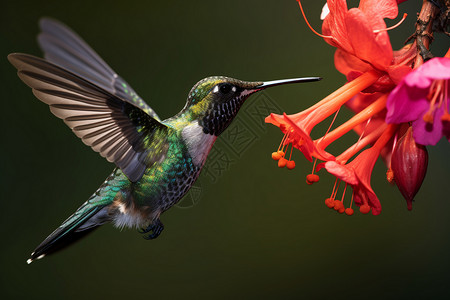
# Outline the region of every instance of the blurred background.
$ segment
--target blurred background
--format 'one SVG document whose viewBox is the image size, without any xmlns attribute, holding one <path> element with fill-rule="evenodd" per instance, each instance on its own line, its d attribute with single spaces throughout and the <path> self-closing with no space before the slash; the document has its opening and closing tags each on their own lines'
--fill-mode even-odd
<svg viewBox="0 0 450 300">
<path fill-rule="evenodd" d="M 198 80 L 211 75 L 225 75 L 246 80 L 268 80 L 304 76 L 321 76 L 325 79 L 318 83 L 284 86 L 271 89 L 258 98 L 254 96 L 255 103 L 270 103 L 277 113 L 294 113 L 305 109 L 345 83 L 345 78 L 335 70 L 333 62 L 334 49 L 310 31 L 303 20 L 296 1 L 240 0 L 218 1 L 6 1 L 0 3 L 0 71 L 2 91 L 0 183 L 2 192 L 0 266 L 0 298 L 5 299 L 55 299 L 186 298 L 337 298 L 448 298 L 450 235 L 450 176 L 449 143 L 443 139 L 437 146 L 428 148 L 430 157 L 427 176 L 410 213 L 398 189 L 385 181 L 385 165 L 379 160 L 372 175 L 372 185 L 382 204 L 383 212 L 378 216 L 356 214 L 350 218 L 328 209 L 323 202 L 331 192 L 334 179 L 322 171 L 320 183 L 310 186 L 306 185 L 305 178 L 312 168 L 299 152 L 293 153 L 298 167 L 292 171 L 278 169 L 269 154 L 277 148 L 282 136 L 278 128 L 256 121 L 251 97 L 234 123 L 252 133 L 237 147 L 230 145 L 230 135 L 221 137 L 213 151 L 226 154 L 233 159 L 219 173 L 211 162 L 188 198 L 161 216 L 166 229 L 158 239 L 146 242 L 135 230 L 118 230 L 107 224 L 70 248 L 27 266 L 25 262 L 32 250 L 91 195 L 115 167 L 87 147 L 21 82 L 5 57 L 12 52 L 23 52 L 41 56 L 36 40 L 39 17 L 50 16 L 66 23 L 85 39 L 115 71 L 128 81 L 162 118 L 172 116 L 184 106 L 187 93 Z M 422 1 L 409 0 L 400 6 L 400 14 L 407 11 L 410 15 L 401 27 L 389 32 L 395 50 L 413 33 L 415 18 Z M 320 32 L 322 1 L 303 1 L 311 24 Z M 435 54 L 443 55 L 450 44 L 448 39 L 438 35 L 432 49 Z M 345 137 L 343 147 L 356 139 L 353 133 Z M 343 111 L 340 117 L 350 116 L 348 111 Z M 318 132 L 326 131 L 327 123 Z"/>
</svg>

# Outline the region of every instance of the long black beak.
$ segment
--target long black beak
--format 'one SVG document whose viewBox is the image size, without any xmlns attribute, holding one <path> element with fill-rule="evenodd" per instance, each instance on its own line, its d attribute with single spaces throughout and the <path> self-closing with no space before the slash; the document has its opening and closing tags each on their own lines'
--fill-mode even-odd
<svg viewBox="0 0 450 300">
<path fill-rule="evenodd" d="M 264 89 L 270 87 L 286 84 L 294 83 L 309 82 L 318 81 L 322 79 L 321 77 L 304 77 L 302 78 L 296 78 L 288 79 L 278 80 L 263 82 L 263 83 L 259 85 L 254 87 L 254 89 Z"/>
</svg>

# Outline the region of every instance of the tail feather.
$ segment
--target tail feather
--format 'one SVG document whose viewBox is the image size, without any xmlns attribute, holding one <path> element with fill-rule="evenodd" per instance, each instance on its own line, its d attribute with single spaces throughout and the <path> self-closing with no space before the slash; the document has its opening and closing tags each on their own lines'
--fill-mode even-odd
<svg viewBox="0 0 450 300">
<path fill-rule="evenodd" d="M 86 202 L 72 215 L 64 222 L 40 244 L 37 247 L 33 252 L 27 262 L 29 264 L 35 260 L 40 259 L 49 254 L 56 252 L 77 241 L 98 227 L 110 221 L 110 218 L 108 214 L 108 204 L 95 202 L 91 199 Z"/>
</svg>

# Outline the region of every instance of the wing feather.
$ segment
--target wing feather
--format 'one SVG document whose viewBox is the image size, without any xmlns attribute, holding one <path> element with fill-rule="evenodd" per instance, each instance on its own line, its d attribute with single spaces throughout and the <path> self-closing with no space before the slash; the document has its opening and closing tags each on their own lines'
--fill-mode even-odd
<svg viewBox="0 0 450 300">
<path fill-rule="evenodd" d="M 38 37 L 38 42 L 41 48 L 44 52 L 44 57 L 49 61 L 63 68 L 92 83 L 106 91 L 140 108 L 146 113 L 158 121 L 161 121 L 158 116 L 142 99 L 131 87 L 128 83 L 113 71 L 103 60 L 85 41 L 69 28 L 65 25 L 55 20 L 43 17 L 40 21 L 41 32 Z"/>
<path fill-rule="evenodd" d="M 139 108 L 102 88 L 71 72 L 40 58 L 24 54 L 9 54 L 8 59 L 18 70 L 19 77 L 32 88 L 36 97 L 48 105 L 52 113 L 63 120 L 83 142 L 111 162 L 115 163 L 126 175 L 131 181 L 135 182 L 141 178 L 146 168 L 165 157 L 168 148 L 167 137 L 171 129 L 157 121 Z M 153 149 L 148 148 L 153 145 Z"/>
</svg>

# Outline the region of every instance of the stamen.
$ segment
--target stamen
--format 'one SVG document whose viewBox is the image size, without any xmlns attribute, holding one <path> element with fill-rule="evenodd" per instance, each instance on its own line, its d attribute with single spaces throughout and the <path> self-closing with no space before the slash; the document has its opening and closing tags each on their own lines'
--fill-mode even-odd
<svg viewBox="0 0 450 300">
<path fill-rule="evenodd" d="M 386 178 L 389 183 L 394 184 L 395 175 L 394 172 L 391 167 L 391 158 L 389 158 L 388 163 L 388 169 L 386 173 Z M 396 146 L 398 138 L 398 134 L 400 134 L 397 132 L 394 137 L 394 138 L 390 152 L 393 153 L 394 150 Z"/>
<path fill-rule="evenodd" d="M 396 146 L 398 139 L 398 135 L 399 133 L 397 132 L 394 137 L 393 143 L 392 146 L 391 152 L 393 152 Z M 411 124 L 408 125 L 411 126 Z"/>
<path fill-rule="evenodd" d="M 432 113 L 431 107 L 430 110 L 423 115 L 423 120 L 427 123 L 432 124 L 434 120 Z"/>
<path fill-rule="evenodd" d="M 285 152 L 283 150 L 284 146 L 283 146 L 281 151 L 278 151 L 278 152 L 281 156 L 281 157 L 278 161 L 278 167 L 280 168 L 284 168 L 286 165 L 288 161 L 289 160 L 285 159 Z M 286 151 L 289 146 L 289 144 L 288 144 L 286 149 Z"/>
<path fill-rule="evenodd" d="M 290 155 L 289 160 L 290 161 L 292 157 L 292 155 L 293 147 L 291 147 Z"/>
<path fill-rule="evenodd" d="M 290 160 L 288 161 L 287 162 L 286 167 L 290 170 L 294 169 L 295 167 L 295 161 Z"/>
<path fill-rule="evenodd" d="M 308 185 L 312 185 L 314 183 L 319 181 L 320 177 L 316 174 L 308 174 L 306 177 L 306 182 Z"/>
<path fill-rule="evenodd" d="M 314 173 L 316 164 L 317 162 L 317 158 L 315 158 L 314 161 L 312 171 L 312 175 Z"/>
<path fill-rule="evenodd" d="M 335 189 L 334 194 L 332 194 L 333 201 L 335 198 L 340 185 L 341 181 L 342 180 L 339 180 L 337 186 L 336 191 Z"/>
<path fill-rule="evenodd" d="M 360 140 L 337 157 L 336 156 L 336 161 L 342 164 L 344 164 L 352 157 L 360 151 L 365 147 L 370 144 L 377 140 L 385 130 L 387 126 L 388 125 L 384 124 L 383 125 L 377 128 L 369 134 Z"/>
<path fill-rule="evenodd" d="M 379 33 L 379 32 L 391 30 L 397 27 L 406 19 L 407 15 L 407 13 L 404 13 L 402 19 L 395 25 L 388 28 L 376 30 L 372 31 L 375 33 Z"/>
<path fill-rule="evenodd" d="M 338 211 L 342 211 L 340 210 L 345 209 L 341 200 L 334 200 L 334 210 Z"/>
<path fill-rule="evenodd" d="M 294 147 L 292 145 L 291 147 L 290 156 L 288 161 L 287 162 L 286 167 L 290 170 L 294 169 L 295 167 L 295 161 L 291 160 L 292 156 L 292 152 Z"/>
<path fill-rule="evenodd" d="M 312 185 L 314 183 L 319 181 L 320 179 L 320 177 L 316 174 L 314 174 L 316 164 L 317 160 L 317 158 L 314 158 L 313 168 L 312 169 L 312 173 L 307 175 L 306 178 L 306 180 L 307 184 Z"/>
<path fill-rule="evenodd" d="M 335 204 L 334 209 L 338 211 L 338 212 L 342 214 L 345 210 L 344 204 L 343 203 L 347 186 L 347 184 L 346 182 L 344 189 L 341 200 L 335 200 Z M 337 201 L 339 202 L 336 202 Z"/>
<path fill-rule="evenodd" d="M 360 206 L 360 212 L 364 214 L 365 214 L 369 213 L 371 209 L 369 205 L 368 204 L 364 204 Z"/>
<path fill-rule="evenodd" d="M 302 13 L 304 19 L 307 25 L 311 30 L 313 33 L 323 38 L 327 38 L 332 39 L 334 38 L 331 36 L 326 36 L 321 34 L 314 30 L 308 21 L 305 14 L 300 0 L 297 0 L 298 3 Z"/>
<path fill-rule="evenodd" d="M 394 173 L 391 167 L 389 167 L 386 173 L 386 178 L 389 183 L 393 184 L 394 182 Z"/>
<path fill-rule="evenodd" d="M 341 201 L 342 200 L 343 202 L 345 195 L 346 189 L 348 184 L 346 182 L 343 193 Z"/>
<path fill-rule="evenodd" d="M 285 154 L 287 151 L 289 147 L 289 145 L 291 145 L 291 141 L 290 143 L 289 140 L 290 131 L 288 131 L 286 135 L 286 137 L 282 143 L 281 145 L 280 143 L 281 148 L 282 149 L 277 152 L 281 155 L 281 157 L 278 161 L 278 166 L 279 168 L 283 168 L 287 165 L 288 161 L 289 160 L 285 159 Z M 286 145 L 286 148 L 283 147 L 285 147 L 284 143 L 285 143 L 288 142 Z M 292 154 L 292 147 L 294 146 L 291 146 L 291 154 Z"/>
<path fill-rule="evenodd" d="M 331 196 L 325 200 L 325 203 L 330 209 L 334 207 L 334 196 L 332 195 L 335 195 L 335 191 L 338 179 L 336 178 L 333 188 Z"/>
<path fill-rule="evenodd" d="M 448 109 L 448 80 L 444 80 L 444 90 L 442 94 L 443 94 L 444 111 L 444 115 L 441 116 L 441 121 L 446 122 L 450 122 L 450 115 Z"/>
<path fill-rule="evenodd" d="M 372 119 L 372 117 L 370 117 L 367 121 L 361 134 L 359 137 L 358 141 L 356 142 L 355 147 L 356 148 L 364 135 L 367 128 L 369 124 Z"/>
<path fill-rule="evenodd" d="M 271 154 L 272 159 L 278 161 L 280 159 L 281 159 L 282 156 L 278 153 L 278 151 L 276 152 L 272 152 L 272 156 Z"/>
<path fill-rule="evenodd" d="M 286 132 L 283 137 L 279 146 L 276 152 L 272 152 L 272 159 L 279 161 L 283 156 L 284 158 L 284 152 L 280 151 L 280 149 L 282 146 L 288 134 L 288 132 Z"/>
<path fill-rule="evenodd" d="M 279 159 L 278 162 L 278 167 L 280 168 L 284 168 L 286 166 L 287 162 L 287 160 L 283 157 Z"/>
<path fill-rule="evenodd" d="M 439 97 L 440 98 L 438 103 L 437 106 L 439 106 L 441 101 L 441 92 L 443 85 L 443 80 L 434 80 L 430 88 L 430 92 L 427 96 L 427 97 L 430 101 L 430 107 L 428 111 L 424 114 L 423 119 L 426 123 L 432 124 L 434 120 L 433 113 L 435 109 L 436 105 L 436 101 Z"/>
<path fill-rule="evenodd" d="M 322 138 L 323 139 L 329 132 L 332 127 L 332 125 L 333 125 L 340 110 L 340 108 L 343 106 L 339 107 L 334 116 L 332 121 L 329 126 L 326 132 Z"/>
<path fill-rule="evenodd" d="M 283 145 L 284 148 L 284 142 L 286 139 L 289 132 L 287 131 L 283 137 L 277 151 L 280 151 Z"/>
<path fill-rule="evenodd" d="M 281 153 L 282 157 L 284 157 L 286 152 L 288 148 L 290 143 L 288 143 L 289 136 L 291 132 L 292 131 L 288 131 L 285 139 L 282 146 L 281 145 L 281 150 L 280 155 Z M 286 146 L 285 150 L 284 148 Z M 285 145 L 283 144 L 287 144 Z"/>
<path fill-rule="evenodd" d="M 283 167 L 285 166 L 287 162 L 284 158 L 285 157 L 285 153 L 283 150 L 285 146 L 284 143 L 288 140 L 290 132 L 291 131 L 287 131 L 283 137 L 281 142 L 279 146 L 277 151 L 272 153 L 272 159 L 277 160 L 278 162 L 278 166 L 282 168 Z M 280 160 L 284 160 L 283 159 L 286 161 L 285 163 L 284 161 L 280 163 Z M 286 151 L 289 145 L 289 144 L 286 145 Z"/>
<path fill-rule="evenodd" d="M 349 208 L 345 209 L 345 213 L 349 216 L 353 215 L 354 211 L 351 207 L 352 207 L 353 199 L 353 194 L 352 194 L 350 206 Z"/>
</svg>

